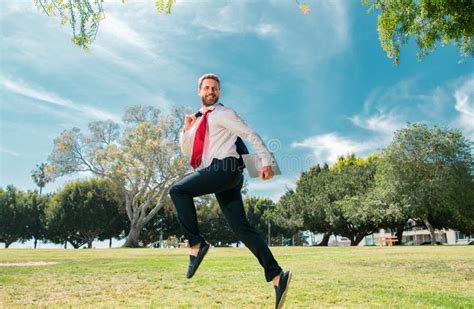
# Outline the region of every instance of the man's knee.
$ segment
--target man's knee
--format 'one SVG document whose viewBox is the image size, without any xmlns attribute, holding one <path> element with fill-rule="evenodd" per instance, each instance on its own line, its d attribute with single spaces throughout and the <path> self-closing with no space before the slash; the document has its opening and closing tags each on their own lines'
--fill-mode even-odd
<svg viewBox="0 0 474 309">
<path fill-rule="evenodd" d="M 169 193 L 172 198 L 175 196 L 179 196 L 178 195 L 183 193 L 183 191 L 180 185 L 178 184 L 173 185 L 170 189 L 169 192 Z"/>
</svg>

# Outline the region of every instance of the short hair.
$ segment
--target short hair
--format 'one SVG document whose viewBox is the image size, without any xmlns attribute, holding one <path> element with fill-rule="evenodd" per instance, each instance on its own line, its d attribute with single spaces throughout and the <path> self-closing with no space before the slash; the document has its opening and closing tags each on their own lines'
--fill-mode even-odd
<svg viewBox="0 0 474 309">
<path fill-rule="evenodd" d="M 201 76 L 198 81 L 198 89 L 201 89 L 202 84 L 205 79 L 211 79 L 215 80 L 218 84 L 220 90 L 220 82 L 219 78 L 216 74 L 212 73 L 208 73 Z"/>
</svg>

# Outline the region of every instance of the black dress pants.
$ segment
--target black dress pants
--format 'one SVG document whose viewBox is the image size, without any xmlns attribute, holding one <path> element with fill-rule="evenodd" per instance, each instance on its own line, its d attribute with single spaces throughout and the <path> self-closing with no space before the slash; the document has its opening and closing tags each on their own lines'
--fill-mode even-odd
<svg viewBox="0 0 474 309">
<path fill-rule="evenodd" d="M 173 186 L 170 190 L 170 195 L 177 211 L 178 220 L 191 247 L 206 240 L 199 232 L 195 206 L 193 198 L 199 196 L 214 193 L 227 222 L 239 240 L 243 242 L 257 258 L 264 269 L 267 282 L 271 281 L 275 276 L 279 275 L 282 269 L 274 258 L 270 250 L 262 236 L 250 225 L 246 217 L 241 192 L 244 178 L 237 158 L 232 157 L 228 157 L 221 160 L 217 159 L 213 160 L 210 166 L 196 171 L 192 174 L 184 178 Z"/>
</svg>

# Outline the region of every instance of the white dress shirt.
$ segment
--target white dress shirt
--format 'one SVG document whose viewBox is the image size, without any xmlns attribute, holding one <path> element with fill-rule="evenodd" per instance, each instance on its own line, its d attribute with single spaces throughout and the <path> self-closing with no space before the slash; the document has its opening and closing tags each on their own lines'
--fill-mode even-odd
<svg viewBox="0 0 474 309">
<path fill-rule="evenodd" d="M 232 157 L 239 158 L 235 143 L 239 135 L 243 140 L 248 140 L 252 145 L 261 161 L 263 167 L 272 165 L 272 158 L 270 153 L 260 136 L 242 120 L 238 114 L 232 109 L 217 103 L 207 108 L 213 111 L 207 114 L 207 118 L 208 126 L 205 140 L 202 160 L 201 165 L 197 168 L 204 168 L 209 166 L 213 159 L 223 159 L 227 157 Z M 192 150 L 196 131 L 204 116 L 201 116 L 185 133 L 182 129 L 180 136 L 180 146 L 183 154 L 189 156 L 189 162 L 192 155 Z M 201 107 L 201 113 L 204 114 L 204 109 Z"/>
</svg>

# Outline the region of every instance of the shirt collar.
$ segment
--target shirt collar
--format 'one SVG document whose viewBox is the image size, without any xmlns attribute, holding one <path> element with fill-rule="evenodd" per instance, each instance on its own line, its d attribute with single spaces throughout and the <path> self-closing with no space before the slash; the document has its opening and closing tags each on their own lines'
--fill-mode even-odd
<svg viewBox="0 0 474 309">
<path fill-rule="evenodd" d="M 216 103 L 211 106 L 206 109 L 208 110 L 213 110 L 217 108 L 218 107 L 223 106 L 222 103 L 218 102 L 220 103 Z M 205 107 L 200 107 L 202 108 L 199 110 L 203 115 L 205 111 L 204 108 Z"/>
</svg>

